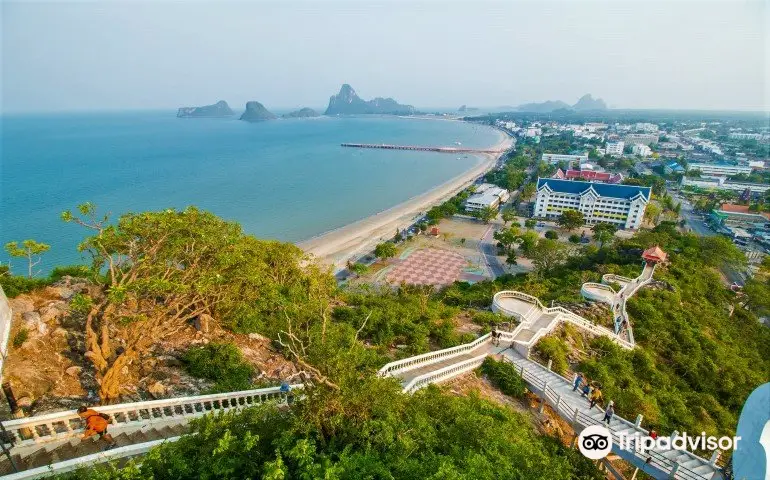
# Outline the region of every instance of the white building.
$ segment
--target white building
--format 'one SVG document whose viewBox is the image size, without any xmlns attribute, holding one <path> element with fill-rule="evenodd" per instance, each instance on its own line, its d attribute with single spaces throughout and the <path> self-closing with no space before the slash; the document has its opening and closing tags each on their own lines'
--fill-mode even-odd
<svg viewBox="0 0 770 480">
<path fill-rule="evenodd" d="M 708 175 L 717 176 L 729 176 L 741 174 L 751 174 L 752 170 L 752 167 L 747 165 L 739 165 L 720 163 L 690 163 L 688 166 L 688 171 L 692 170 L 696 170 L 700 171 L 701 175 L 708 176 Z"/>
<path fill-rule="evenodd" d="M 537 184 L 537 193 L 534 216 L 542 218 L 557 218 L 566 210 L 578 210 L 583 214 L 587 224 L 610 223 L 625 229 L 636 229 L 641 224 L 646 207 L 650 200 L 651 188 L 635 186 L 539 178 Z"/>
<path fill-rule="evenodd" d="M 544 162 L 550 164 L 557 164 L 561 162 L 565 162 L 569 164 L 575 162 L 579 165 L 588 162 L 588 155 L 587 153 L 579 155 L 560 154 L 550 153 L 543 153 L 541 159 Z"/>
<path fill-rule="evenodd" d="M 646 145 L 657 144 L 659 140 L 659 136 L 656 134 L 629 134 L 625 136 L 625 142 L 629 144 L 642 144 Z"/>
<path fill-rule="evenodd" d="M 483 184 L 476 187 L 476 192 L 466 200 L 465 207 L 467 211 L 479 211 L 489 207 L 497 209 L 509 199 L 510 195 L 508 191 L 502 188 L 489 184 Z"/>
<path fill-rule="evenodd" d="M 542 130 L 541 128 L 529 127 L 526 131 L 525 136 L 528 137 L 534 137 L 542 135 Z"/>
<path fill-rule="evenodd" d="M 638 144 L 636 144 L 632 146 L 632 153 L 636 155 L 641 155 L 639 156 L 646 157 L 652 154 L 651 148 L 646 145 Z"/>
<path fill-rule="evenodd" d="M 606 145 L 606 154 L 614 156 L 622 156 L 625 144 L 622 140 L 617 142 L 608 142 Z"/>
<path fill-rule="evenodd" d="M 766 135 L 759 133 L 730 133 L 728 137 L 732 139 L 743 140 L 755 140 L 760 141 L 766 138 Z"/>
<path fill-rule="evenodd" d="M 706 190 L 725 190 L 743 193 L 748 189 L 751 193 L 764 193 L 770 190 L 770 185 L 727 180 L 727 177 L 712 177 L 690 178 L 683 176 L 680 184 L 684 187 L 688 186 L 700 188 Z"/>
<path fill-rule="evenodd" d="M 659 129 L 658 125 L 650 123 L 636 123 L 635 126 L 635 130 L 640 131 L 652 133 L 655 133 L 659 131 Z"/>
</svg>

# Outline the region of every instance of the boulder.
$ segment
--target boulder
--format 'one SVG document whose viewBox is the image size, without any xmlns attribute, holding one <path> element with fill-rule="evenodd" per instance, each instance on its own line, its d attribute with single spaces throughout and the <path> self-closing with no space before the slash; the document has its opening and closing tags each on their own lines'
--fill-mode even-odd
<svg viewBox="0 0 770 480">
<path fill-rule="evenodd" d="M 44 307 L 40 309 L 40 314 L 41 320 L 45 323 L 64 317 L 68 312 L 66 306 L 63 302 L 56 302 Z"/>
<path fill-rule="evenodd" d="M 65 373 L 70 376 L 73 377 L 77 378 L 80 374 L 82 371 L 82 367 L 78 366 L 71 366 L 65 370 Z"/>
<path fill-rule="evenodd" d="M 47 330 L 47 325 L 43 322 L 39 313 L 34 311 L 30 312 L 24 312 L 22 315 L 22 320 L 26 329 L 32 333 L 46 334 Z"/>
<path fill-rule="evenodd" d="M 17 297 L 9 300 L 10 307 L 14 312 L 22 314 L 26 312 L 30 312 L 34 310 L 34 303 L 31 298 L 24 295 L 21 295 Z"/>
<path fill-rule="evenodd" d="M 166 386 L 159 382 L 155 382 L 147 388 L 148 392 L 153 398 L 157 399 L 162 397 L 166 395 L 167 390 Z"/>
</svg>

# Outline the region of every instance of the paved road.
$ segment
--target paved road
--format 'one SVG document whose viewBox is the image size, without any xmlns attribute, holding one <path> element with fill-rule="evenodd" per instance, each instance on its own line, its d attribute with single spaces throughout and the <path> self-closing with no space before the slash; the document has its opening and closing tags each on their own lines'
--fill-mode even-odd
<svg viewBox="0 0 770 480">
<path fill-rule="evenodd" d="M 716 235 L 716 232 L 707 227 L 703 219 L 697 214 L 693 210 L 692 204 L 685 200 L 681 200 L 682 207 L 680 213 L 686 224 L 695 234 L 702 236 L 711 236 Z"/>
<path fill-rule="evenodd" d="M 495 226 L 493 223 L 487 230 L 481 239 L 478 245 L 479 250 L 482 255 L 483 260 L 486 265 L 489 272 L 494 279 L 506 273 L 504 267 L 497 256 L 497 242 L 493 237 L 495 230 Z"/>
</svg>

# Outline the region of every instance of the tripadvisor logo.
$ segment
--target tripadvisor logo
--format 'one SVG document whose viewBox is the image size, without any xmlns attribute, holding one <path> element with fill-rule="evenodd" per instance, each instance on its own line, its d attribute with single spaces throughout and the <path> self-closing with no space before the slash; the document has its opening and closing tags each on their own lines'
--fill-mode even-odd
<svg viewBox="0 0 770 480">
<path fill-rule="evenodd" d="M 726 451 L 737 447 L 740 436 L 732 437 L 726 436 L 722 437 L 706 436 L 705 431 L 698 436 L 691 436 L 686 433 L 672 437 L 651 437 L 637 432 L 632 435 L 618 433 L 618 447 L 623 450 L 634 451 L 644 454 L 651 450 L 661 451 L 676 450 L 709 450 L 713 451 L 719 449 Z M 596 460 L 606 457 L 612 449 L 613 444 L 611 431 L 600 425 L 591 425 L 582 430 L 578 437 L 578 448 L 585 457 Z"/>
<path fill-rule="evenodd" d="M 601 459 L 607 456 L 610 452 L 612 448 L 612 442 L 611 431 L 600 425 L 591 425 L 581 431 L 578 438 L 578 447 L 581 453 L 586 457 L 593 460 Z"/>
</svg>

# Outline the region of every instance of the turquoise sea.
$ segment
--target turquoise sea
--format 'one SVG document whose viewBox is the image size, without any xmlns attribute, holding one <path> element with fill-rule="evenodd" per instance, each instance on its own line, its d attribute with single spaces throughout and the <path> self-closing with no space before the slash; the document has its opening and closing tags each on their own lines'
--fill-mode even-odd
<svg viewBox="0 0 770 480">
<path fill-rule="evenodd" d="M 297 242 L 384 210 L 457 176 L 478 162 L 473 156 L 420 152 L 341 148 L 341 142 L 448 145 L 483 147 L 495 144 L 500 134 L 490 128 L 460 122 L 373 116 L 290 119 L 251 124 L 234 119 L 177 119 L 174 112 L 154 112 L 23 115 L 2 117 L 0 147 L 0 243 L 31 238 L 53 245 L 41 265 L 44 272 L 56 265 L 82 261 L 75 247 L 88 232 L 75 225 L 65 224 L 58 218 L 61 212 L 89 200 L 114 217 L 122 213 L 193 205 L 241 223 L 245 231 L 260 237 Z M 21 260 L 15 260 L 16 272 L 22 271 Z M 5 263 L 9 259 L 3 250 L 0 259 Z"/>
</svg>

